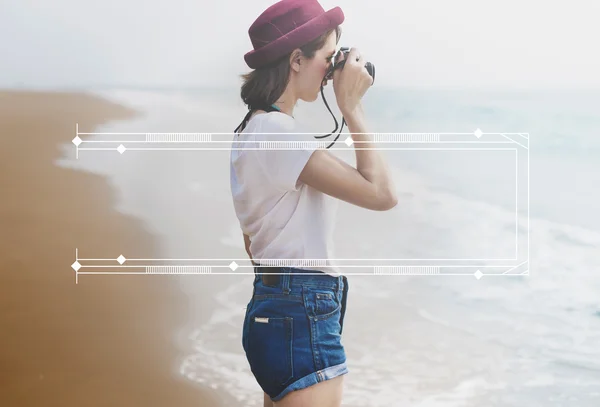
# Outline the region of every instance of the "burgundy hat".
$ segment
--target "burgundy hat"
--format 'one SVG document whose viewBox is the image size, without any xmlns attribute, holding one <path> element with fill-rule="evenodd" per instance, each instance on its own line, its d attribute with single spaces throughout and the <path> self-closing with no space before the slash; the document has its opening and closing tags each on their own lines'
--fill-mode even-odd
<svg viewBox="0 0 600 407">
<path fill-rule="evenodd" d="M 254 48 L 243 57 L 250 68 L 255 69 L 270 63 L 317 38 L 329 30 L 341 24 L 344 20 L 344 14 L 340 7 L 336 7 L 326 12 L 317 0 L 281 0 L 268 8 L 256 19 L 249 29 L 249 35 Z"/>
</svg>

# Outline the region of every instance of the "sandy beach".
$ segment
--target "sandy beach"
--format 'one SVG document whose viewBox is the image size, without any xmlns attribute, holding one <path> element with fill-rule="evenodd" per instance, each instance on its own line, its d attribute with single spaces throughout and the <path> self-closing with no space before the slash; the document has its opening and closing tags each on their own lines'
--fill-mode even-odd
<svg viewBox="0 0 600 407">
<path fill-rule="evenodd" d="M 19 92 L 0 91 L 0 320 L 0 406 L 220 406 L 215 393 L 195 385 L 177 375 L 178 356 L 170 334 L 186 321 L 188 304 L 168 275 L 143 278 L 136 276 L 87 276 L 75 285 L 75 274 L 71 267 L 77 246 L 80 256 L 114 258 L 122 251 L 137 257 L 151 257 L 158 251 L 158 243 L 139 220 L 114 211 L 115 193 L 102 176 L 60 167 L 53 164 L 60 156 L 60 146 L 74 138 L 75 123 L 79 123 L 79 131 L 91 131 L 106 121 L 130 119 L 135 112 L 98 98 L 81 94 Z"/>
</svg>

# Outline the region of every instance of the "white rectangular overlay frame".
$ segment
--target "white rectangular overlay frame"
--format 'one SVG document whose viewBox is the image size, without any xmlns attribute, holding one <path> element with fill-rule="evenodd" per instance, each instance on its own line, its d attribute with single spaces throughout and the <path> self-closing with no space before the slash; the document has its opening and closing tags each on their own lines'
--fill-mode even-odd
<svg viewBox="0 0 600 407">
<path fill-rule="evenodd" d="M 460 151 L 515 151 L 515 216 L 516 226 L 515 257 L 506 259 L 283 259 L 260 259 L 261 265 L 267 267 L 301 267 L 308 268 L 333 264 L 346 275 L 465 276 L 470 276 L 479 279 L 485 276 L 529 276 L 530 238 L 530 176 L 529 133 L 485 133 L 479 129 L 468 133 L 370 133 L 376 150 L 397 150 L 422 151 L 427 150 Z M 244 147 L 235 148 L 232 144 L 234 133 L 81 133 L 76 124 L 76 136 L 72 141 L 76 148 L 76 159 L 81 151 L 101 151 L 123 155 L 128 151 L 182 151 L 186 150 L 209 151 L 228 151 L 236 149 L 297 149 L 309 146 L 324 148 L 330 144 L 335 134 L 326 139 L 302 140 L 288 139 L 292 135 L 324 135 L 320 133 L 287 133 L 285 140 L 262 142 L 245 145 L 243 141 L 235 141 Z M 254 274 L 254 267 L 249 258 L 211 259 L 207 258 L 179 259 L 149 259 L 127 258 L 123 253 L 113 259 L 81 258 L 75 248 L 75 261 L 71 266 L 75 271 L 77 284 L 80 275 L 93 274 L 118 275 L 146 275 L 183 274 L 187 275 L 224 274 Z M 348 134 L 342 134 L 332 150 L 349 150 L 360 149 L 360 142 L 354 142 Z M 519 204 L 526 201 L 526 225 L 527 241 L 519 242 Z M 519 196 L 520 187 L 519 178 L 526 182 L 526 196 Z M 526 165 L 519 165 L 520 160 L 526 160 Z M 521 242 L 522 250 L 518 249 Z"/>
</svg>

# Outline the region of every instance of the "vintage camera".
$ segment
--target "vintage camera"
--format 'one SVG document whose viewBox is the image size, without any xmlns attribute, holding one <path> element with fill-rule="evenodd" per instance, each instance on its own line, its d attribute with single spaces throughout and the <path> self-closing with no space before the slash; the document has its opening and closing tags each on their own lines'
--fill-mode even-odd
<svg viewBox="0 0 600 407">
<path fill-rule="evenodd" d="M 333 61 L 334 61 L 328 71 L 326 77 L 327 80 L 331 80 L 333 78 L 333 74 L 335 70 L 342 69 L 345 64 L 347 58 L 351 48 L 345 47 L 341 47 L 337 54 L 334 56 Z M 373 84 L 375 79 L 375 66 L 370 62 L 365 63 L 365 67 L 370 75 L 373 79 Z M 338 57 L 340 52 L 344 54 L 344 56 L 342 60 L 336 63 L 335 62 Z"/>
</svg>

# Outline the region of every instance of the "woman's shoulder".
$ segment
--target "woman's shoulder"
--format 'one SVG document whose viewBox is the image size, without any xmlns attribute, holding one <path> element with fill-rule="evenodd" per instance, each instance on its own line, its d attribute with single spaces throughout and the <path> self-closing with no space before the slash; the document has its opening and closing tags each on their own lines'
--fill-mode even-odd
<svg viewBox="0 0 600 407">
<path fill-rule="evenodd" d="M 266 128 L 289 130 L 291 131 L 297 127 L 296 120 L 292 117 L 284 113 L 278 112 L 264 112 L 266 113 L 257 114 L 253 117 L 260 121 L 261 127 Z"/>
<path fill-rule="evenodd" d="M 250 120 L 248 124 L 248 131 L 253 133 L 256 140 L 274 140 L 281 136 L 285 136 L 299 132 L 300 132 L 298 124 L 294 118 L 283 113 L 277 112 L 255 114 Z"/>
</svg>

